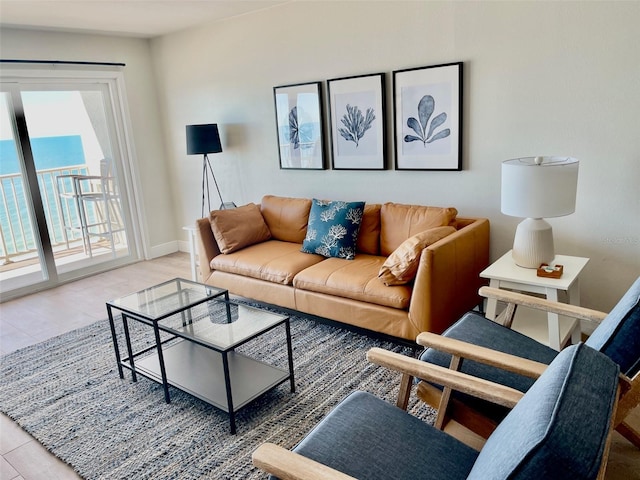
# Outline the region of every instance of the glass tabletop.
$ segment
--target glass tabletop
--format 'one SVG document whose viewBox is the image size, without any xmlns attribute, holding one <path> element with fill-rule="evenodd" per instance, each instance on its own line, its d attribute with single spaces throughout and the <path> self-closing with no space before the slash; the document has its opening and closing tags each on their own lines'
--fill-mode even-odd
<svg viewBox="0 0 640 480">
<path fill-rule="evenodd" d="M 157 323 L 162 330 L 172 333 L 189 340 L 193 340 L 220 351 L 227 351 L 286 321 L 289 317 L 258 308 L 251 307 L 227 300 L 223 297 L 212 298 L 206 302 L 190 308 L 183 312 L 164 318 Z"/>
<path fill-rule="evenodd" d="M 131 313 L 150 320 L 157 320 L 189 308 L 204 302 L 211 298 L 225 295 L 228 291 L 180 278 L 176 278 L 155 286 L 107 302 L 107 304 L 127 313 Z"/>
</svg>

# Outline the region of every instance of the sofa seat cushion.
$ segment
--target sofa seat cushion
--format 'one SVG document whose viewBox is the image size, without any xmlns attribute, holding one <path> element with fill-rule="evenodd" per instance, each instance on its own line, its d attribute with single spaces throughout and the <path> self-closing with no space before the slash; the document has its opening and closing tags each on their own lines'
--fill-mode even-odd
<svg viewBox="0 0 640 480">
<path fill-rule="evenodd" d="M 300 252 L 300 244 L 275 240 L 269 240 L 243 249 L 233 253 L 224 255 L 218 255 L 212 259 L 210 265 L 212 269 L 259 279 L 279 284 L 291 285 L 295 275 L 306 268 L 323 261 L 325 257 Z"/>
<path fill-rule="evenodd" d="M 400 309 L 408 309 L 412 288 L 406 285 L 388 287 L 383 284 L 378 277 L 379 269 L 385 261 L 385 257 L 363 254 L 359 254 L 352 260 L 329 258 L 323 261 L 303 270 L 296 275 L 293 282 L 294 288 L 337 296 Z"/>
</svg>

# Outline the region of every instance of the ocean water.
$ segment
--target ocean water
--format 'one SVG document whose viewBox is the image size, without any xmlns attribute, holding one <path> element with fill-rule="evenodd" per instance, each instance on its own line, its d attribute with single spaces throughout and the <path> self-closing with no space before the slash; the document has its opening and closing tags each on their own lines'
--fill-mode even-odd
<svg viewBox="0 0 640 480">
<path fill-rule="evenodd" d="M 33 250 L 35 246 L 34 234 L 29 219 L 29 213 L 22 182 L 2 176 L 19 174 L 21 172 L 14 140 L 0 140 L 0 149 L 0 224 L 6 248 L 0 243 L 0 261 L 2 256 Z M 67 136 L 43 137 L 30 139 L 36 171 L 56 168 L 85 165 L 85 158 L 80 135 Z M 50 175 L 38 176 L 44 204 L 54 207 L 48 209 L 47 223 L 50 237 L 54 244 L 64 240 L 61 220 L 57 206 L 58 202 L 55 185 L 55 178 Z M 75 225 L 78 220 L 76 209 L 68 209 L 70 221 Z M 72 169 L 63 173 L 86 173 L 86 166 L 84 170 Z"/>
<path fill-rule="evenodd" d="M 37 170 L 62 167 L 74 165 L 80 165 L 85 163 L 85 158 L 80 135 L 73 135 L 71 136 L 41 137 L 31 139 L 31 144 L 35 165 Z M 16 146 L 14 140 L 0 140 L 0 175 L 14 174 L 20 172 Z"/>
</svg>

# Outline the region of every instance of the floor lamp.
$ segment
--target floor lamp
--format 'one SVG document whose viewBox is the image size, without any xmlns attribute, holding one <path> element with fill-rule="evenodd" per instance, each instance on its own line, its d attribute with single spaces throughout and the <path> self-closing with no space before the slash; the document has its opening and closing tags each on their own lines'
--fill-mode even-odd
<svg viewBox="0 0 640 480">
<path fill-rule="evenodd" d="M 199 125 L 186 125 L 187 151 L 187 155 L 203 154 L 202 193 L 202 217 L 205 217 L 205 195 L 207 200 L 208 209 L 207 213 L 211 211 L 210 199 L 209 178 L 208 172 L 210 173 L 220 199 L 220 209 L 234 208 L 237 206 L 232 202 L 224 202 L 208 157 L 208 153 L 219 153 L 223 151 L 220 140 L 217 124 L 203 124 Z"/>
<path fill-rule="evenodd" d="M 573 213 L 575 209 L 579 161 L 571 157 L 546 157 L 539 156 L 512 159 L 502 162 L 501 212 L 507 215 L 526 218 L 517 226 L 513 247 L 512 255 L 516 265 L 527 268 L 537 268 L 543 263 L 551 264 L 555 256 L 552 227 L 544 218 L 564 216 Z"/>
</svg>

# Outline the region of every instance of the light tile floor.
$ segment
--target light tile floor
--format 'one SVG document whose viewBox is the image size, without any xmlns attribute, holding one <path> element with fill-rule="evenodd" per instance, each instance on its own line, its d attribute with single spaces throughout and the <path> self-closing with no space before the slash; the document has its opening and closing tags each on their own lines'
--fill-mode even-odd
<svg viewBox="0 0 640 480">
<path fill-rule="evenodd" d="M 178 253 L 150 261 L 142 262 L 64 285 L 54 289 L 10 301 L 0 305 L 0 354 L 4 354 L 97 321 L 106 318 L 105 300 L 136 291 L 177 276 L 190 278 L 189 255 L 182 253 Z M 45 448 L 5 415 L 0 414 L 0 480 L 21 479 L 30 480 L 79 479 L 78 475 L 68 466 L 49 453 Z M 615 432 L 606 479 L 640 480 L 640 451 Z M 640 408 L 636 408 L 630 423 L 640 428 Z"/>
<path fill-rule="evenodd" d="M 23 297 L 0 304 L 0 354 L 5 354 L 106 318 L 105 300 L 134 292 L 175 277 L 191 278 L 189 254 L 177 253 L 150 261 L 141 262 L 60 286 L 54 289 Z M 70 467 L 51 454 L 37 441 L 4 414 L 0 414 L 0 480 L 18 479 L 33 480 L 74 479 L 80 478 Z"/>
</svg>

